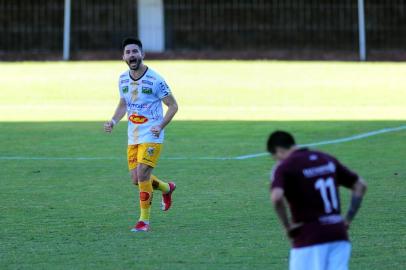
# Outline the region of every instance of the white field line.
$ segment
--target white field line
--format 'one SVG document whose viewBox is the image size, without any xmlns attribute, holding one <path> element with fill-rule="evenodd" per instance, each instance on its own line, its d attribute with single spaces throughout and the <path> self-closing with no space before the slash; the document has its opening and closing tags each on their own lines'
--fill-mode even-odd
<svg viewBox="0 0 406 270">
<path fill-rule="evenodd" d="M 355 135 L 348 137 L 337 139 L 317 142 L 306 144 L 300 146 L 316 146 L 336 144 L 341 143 L 348 142 L 374 136 L 385 133 L 395 132 L 397 131 L 406 130 L 406 125 L 396 127 L 386 128 L 365 133 Z M 120 160 L 125 158 L 111 157 L 37 157 L 15 156 L 0 156 L 0 160 L 80 160 L 86 160 L 84 161 L 93 160 Z M 242 160 L 254 158 L 269 155 L 265 152 L 260 153 L 252 154 L 233 157 L 162 157 L 162 159 L 169 160 Z"/>
<path fill-rule="evenodd" d="M 341 143 L 348 142 L 365 138 L 385 133 L 395 132 L 396 131 L 404 130 L 406 129 L 406 125 L 397 127 L 390 128 L 386 128 L 369 132 L 338 139 L 323 141 L 301 145 L 299 146 L 308 147 L 326 145 L 336 144 Z M 270 153 L 264 152 L 263 153 L 259 153 L 240 156 L 234 158 L 234 159 L 239 160 L 254 158 L 268 155 Z"/>
<path fill-rule="evenodd" d="M 78 161 L 82 160 L 86 161 L 93 160 L 122 160 L 125 158 L 113 157 L 36 157 L 14 156 L 0 156 L 0 160 L 78 160 Z M 231 160 L 236 158 L 230 157 L 163 157 L 159 159 L 170 160 Z"/>
</svg>

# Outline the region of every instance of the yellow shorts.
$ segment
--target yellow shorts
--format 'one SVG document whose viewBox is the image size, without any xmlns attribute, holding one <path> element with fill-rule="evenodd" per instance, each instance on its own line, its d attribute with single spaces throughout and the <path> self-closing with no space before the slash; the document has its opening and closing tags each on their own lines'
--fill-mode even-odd
<svg viewBox="0 0 406 270">
<path fill-rule="evenodd" d="M 132 145 L 128 145 L 127 151 L 128 163 L 129 170 L 132 170 L 136 168 L 139 162 L 140 163 L 145 164 L 152 167 L 155 167 L 159 158 L 162 147 L 162 144 L 158 143 L 141 143 L 143 144 Z"/>
</svg>

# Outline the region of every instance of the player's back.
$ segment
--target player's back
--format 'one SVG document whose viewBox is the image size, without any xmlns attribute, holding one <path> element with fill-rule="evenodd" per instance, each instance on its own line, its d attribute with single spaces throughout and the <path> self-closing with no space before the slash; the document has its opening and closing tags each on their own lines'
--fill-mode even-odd
<svg viewBox="0 0 406 270">
<path fill-rule="evenodd" d="M 293 152 L 288 158 L 278 165 L 275 171 L 272 186 L 283 188 L 287 200 L 289 204 L 292 215 L 292 219 L 294 223 L 303 223 L 294 238 L 294 247 L 301 247 L 315 244 L 348 239 L 347 233 L 341 215 L 338 185 L 350 186 L 357 180 L 358 176 L 347 169 L 333 157 L 324 153 L 310 150 L 306 148 L 302 148 Z"/>
</svg>

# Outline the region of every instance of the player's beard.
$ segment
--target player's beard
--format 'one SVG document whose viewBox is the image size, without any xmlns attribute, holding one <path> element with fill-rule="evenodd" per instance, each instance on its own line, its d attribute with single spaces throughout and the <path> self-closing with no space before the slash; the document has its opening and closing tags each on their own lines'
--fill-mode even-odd
<svg viewBox="0 0 406 270">
<path fill-rule="evenodd" d="M 138 70 L 141 64 L 142 60 L 138 58 L 130 60 L 127 63 L 130 69 L 134 71 Z"/>
</svg>

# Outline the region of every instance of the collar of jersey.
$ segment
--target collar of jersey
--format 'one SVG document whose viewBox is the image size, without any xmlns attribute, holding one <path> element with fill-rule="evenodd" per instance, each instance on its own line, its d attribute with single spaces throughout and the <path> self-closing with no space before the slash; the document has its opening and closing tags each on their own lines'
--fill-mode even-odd
<svg viewBox="0 0 406 270">
<path fill-rule="evenodd" d="M 128 71 L 129 77 L 132 79 L 130 80 L 136 81 L 140 80 L 143 76 L 144 78 L 144 76 L 147 72 L 149 68 L 148 66 L 145 71 L 139 78 L 135 79 L 131 76 L 130 70 Z"/>
</svg>

